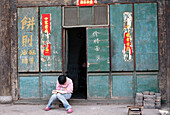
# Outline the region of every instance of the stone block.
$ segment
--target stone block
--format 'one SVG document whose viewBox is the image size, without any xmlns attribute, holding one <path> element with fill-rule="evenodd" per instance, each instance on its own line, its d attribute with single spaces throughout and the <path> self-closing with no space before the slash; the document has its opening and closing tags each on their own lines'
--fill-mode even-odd
<svg viewBox="0 0 170 115">
<path fill-rule="evenodd" d="M 134 104 L 138 106 L 143 106 L 143 102 L 139 102 L 137 103 Z"/>
<path fill-rule="evenodd" d="M 141 93 L 136 93 L 136 100 L 143 100 L 143 94 Z"/>
<path fill-rule="evenodd" d="M 149 95 L 150 92 L 149 91 L 145 91 L 144 90 L 143 95 Z"/>
<path fill-rule="evenodd" d="M 161 104 L 156 104 L 155 107 L 156 109 L 160 109 L 161 108 Z"/>
<path fill-rule="evenodd" d="M 4 104 L 8 103 L 12 103 L 12 96 L 0 96 L 0 103 Z"/>
<path fill-rule="evenodd" d="M 155 104 L 155 108 L 158 109 L 162 108 L 161 107 L 161 102 L 156 102 Z"/>
<path fill-rule="evenodd" d="M 156 110 L 157 109 L 160 109 L 161 107 L 161 105 L 155 105 Z"/>
<path fill-rule="evenodd" d="M 155 92 L 152 91 L 148 93 L 151 95 L 155 95 Z"/>
<path fill-rule="evenodd" d="M 160 98 L 156 99 L 155 98 L 155 102 L 161 102 L 161 98 L 159 99 Z"/>
<path fill-rule="evenodd" d="M 135 100 L 135 103 L 143 103 L 143 100 Z"/>
<path fill-rule="evenodd" d="M 143 102 L 143 99 L 135 99 L 135 101 L 139 102 Z"/>
<path fill-rule="evenodd" d="M 155 109 L 155 104 L 148 104 L 144 103 L 144 108 L 147 109 Z"/>
<path fill-rule="evenodd" d="M 144 103 L 151 104 L 155 104 L 155 99 L 144 99 Z"/>
<path fill-rule="evenodd" d="M 135 100 L 135 105 L 143 105 L 143 100 L 141 101 Z"/>
<path fill-rule="evenodd" d="M 161 105 L 161 102 L 155 102 L 155 105 Z"/>
<path fill-rule="evenodd" d="M 162 99 L 161 98 L 160 96 L 158 96 L 154 98 L 158 99 Z"/>
<path fill-rule="evenodd" d="M 161 93 L 155 93 L 156 98 L 157 97 L 161 97 Z"/>
<path fill-rule="evenodd" d="M 144 95 L 144 99 L 155 99 L 155 95 Z"/>
</svg>

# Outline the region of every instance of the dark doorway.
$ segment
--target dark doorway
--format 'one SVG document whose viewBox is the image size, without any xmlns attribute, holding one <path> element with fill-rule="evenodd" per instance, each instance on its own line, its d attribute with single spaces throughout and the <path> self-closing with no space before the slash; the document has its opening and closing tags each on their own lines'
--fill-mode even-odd
<svg viewBox="0 0 170 115">
<path fill-rule="evenodd" d="M 67 33 L 66 42 L 68 48 L 67 49 L 68 52 L 67 57 L 68 61 L 66 67 L 67 65 L 67 73 L 68 77 L 70 77 L 73 81 L 74 85 L 74 89 L 73 93 L 72 98 L 79 99 L 83 99 L 87 98 L 87 91 L 86 78 L 87 74 L 86 59 L 86 28 L 70 28 L 72 29 L 67 29 Z"/>
</svg>

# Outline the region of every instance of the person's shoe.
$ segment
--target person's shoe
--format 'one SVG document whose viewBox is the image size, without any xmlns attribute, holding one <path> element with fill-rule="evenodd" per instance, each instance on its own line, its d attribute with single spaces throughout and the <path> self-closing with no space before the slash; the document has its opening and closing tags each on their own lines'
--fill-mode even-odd
<svg viewBox="0 0 170 115">
<path fill-rule="evenodd" d="M 45 111 L 49 111 L 50 109 L 51 108 L 47 107 L 46 106 Z"/>
<path fill-rule="evenodd" d="M 73 109 L 71 108 L 67 110 L 67 113 L 72 113 L 73 111 Z"/>
</svg>

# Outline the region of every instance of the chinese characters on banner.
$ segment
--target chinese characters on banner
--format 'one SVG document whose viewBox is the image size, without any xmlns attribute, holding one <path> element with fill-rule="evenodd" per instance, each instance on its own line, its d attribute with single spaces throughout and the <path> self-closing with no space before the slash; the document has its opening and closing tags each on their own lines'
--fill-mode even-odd
<svg viewBox="0 0 170 115">
<path fill-rule="evenodd" d="M 40 7 L 40 71 L 43 72 L 53 72 L 62 71 L 62 33 L 61 18 L 62 20 L 61 6 L 56 6 L 58 7 Z"/>
<path fill-rule="evenodd" d="M 124 25 L 123 31 L 124 37 L 124 48 L 122 52 L 123 52 L 123 56 L 125 61 L 132 61 L 132 52 L 133 46 L 132 42 L 133 38 L 132 40 L 132 33 L 133 35 L 132 31 L 133 33 L 132 22 L 132 12 L 125 12 L 123 13 Z"/>
<path fill-rule="evenodd" d="M 52 52 L 51 37 L 51 13 L 47 13 L 49 14 L 41 14 L 41 23 L 42 21 L 41 26 L 41 66 L 45 67 L 43 69 L 46 67 L 48 67 L 48 68 L 52 66 L 52 57 L 53 59 Z M 42 69 L 41 70 L 42 72 Z"/>
<path fill-rule="evenodd" d="M 107 28 L 88 28 L 87 31 L 87 57 L 88 62 L 87 67 L 88 65 L 88 71 L 108 71 L 109 69 L 109 63 L 110 65 L 109 56 L 109 29 Z"/>
<path fill-rule="evenodd" d="M 22 26 L 22 30 L 26 28 L 28 30 L 30 27 L 32 32 L 33 30 L 33 28 L 35 24 L 34 22 L 34 20 L 35 22 L 34 17 L 30 18 L 27 18 L 26 16 L 21 20 Z"/>
<path fill-rule="evenodd" d="M 31 65 L 35 64 L 35 60 L 34 57 L 36 54 L 36 49 L 31 48 L 33 47 L 32 43 L 33 45 L 33 39 L 34 39 L 32 35 L 32 31 L 34 31 L 34 29 L 35 21 L 33 16 L 31 17 L 24 16 L 24 18 L 22 19 L 20 23 L 21 23 L 21 30 L 23 34 L 22 35 L 21 40 L 22 38 L 21 42 L 22 46 L 21 44 L 21 53 L 19 54 L 21 59 L 21 64 L 27 65 Z M 30 32 L 27 32 L 28 31 Z"/>
<path fill-rule="evenodd" d="M 47 40 L 46 38 L 46 42 L 44 39 L 43 43 L 44 41 L 43 46 L 44 49 L 43 50 L 44 56 L 51 56 L 51 43 L 50 39 L 51 27 L 51 14 L 42 14 L 42 28 L 44 35 L 45 33 Z"/>
<path fill-rule="evenodd" d="M 38 72 L 39 70 L 39 47 L 38 30 L 38 8 L 18 8 L 18 72 Z"/>
<path fill-rule="evenodd" d="M 96 43 L 95 49 L 93 49 L 97 52 L 101 51 L 100 50 L 100 48 L 99 44 L 101 40 L 99 38 L 98 34 L 100 34 L 100 32 L 96 31 L 94 31 L 92 35 L 93 37 L 94 35 L 94 41 L 93 41 L 95 45 Z M 96 55 L 96 61 L 98 62 L 100 59 L 100 55 Z"/>
<path fill-rule="evenodd" d="M 51 14 L 42 14 L 42 24 L 43 32 L 47 33 L 51 33 L 51 21 L 50 17 L 51 19 Z"/>
<path fill-rule="evenodd" d="M 95 30 L 94 33 L 93 31 L 91 35 L 92 41 L 93 42 L 95 46 L 94 47 L 92 46 L 88 46 L 88 48 L 94 48 L 93 51 L 94 54 L 97 54 L 93 56 L 93 57 L 95 61 L 92 61 L 88 60 L 88 62 L 87 66 L 89 67 L 91 65 L 98 65 L 100 62 L 101 56 L 99 52 L 101 51 L 100 42 L 101 42 L 100 38 L 99 38 L 101 33 L 99 31 Z M 91 40 L 87 40 L 90 41 L 91 43 Z"/>
</svg>

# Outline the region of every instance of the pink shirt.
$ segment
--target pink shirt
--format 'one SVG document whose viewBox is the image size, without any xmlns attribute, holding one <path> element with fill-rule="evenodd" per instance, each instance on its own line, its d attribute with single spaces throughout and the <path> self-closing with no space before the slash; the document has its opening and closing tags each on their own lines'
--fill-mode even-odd
<svg viewBox="0 0 170 115">
<path fill-rule="evenodd" d="M 66 84 L 64 85 L 59 84 L 58 79 L 57 81 L 56 90 L 60 90 L 65 91 L 68 93 L 73 93 L 73 83 L 71 79 L 67 77 L 66 78 Z"/>
</svg>

